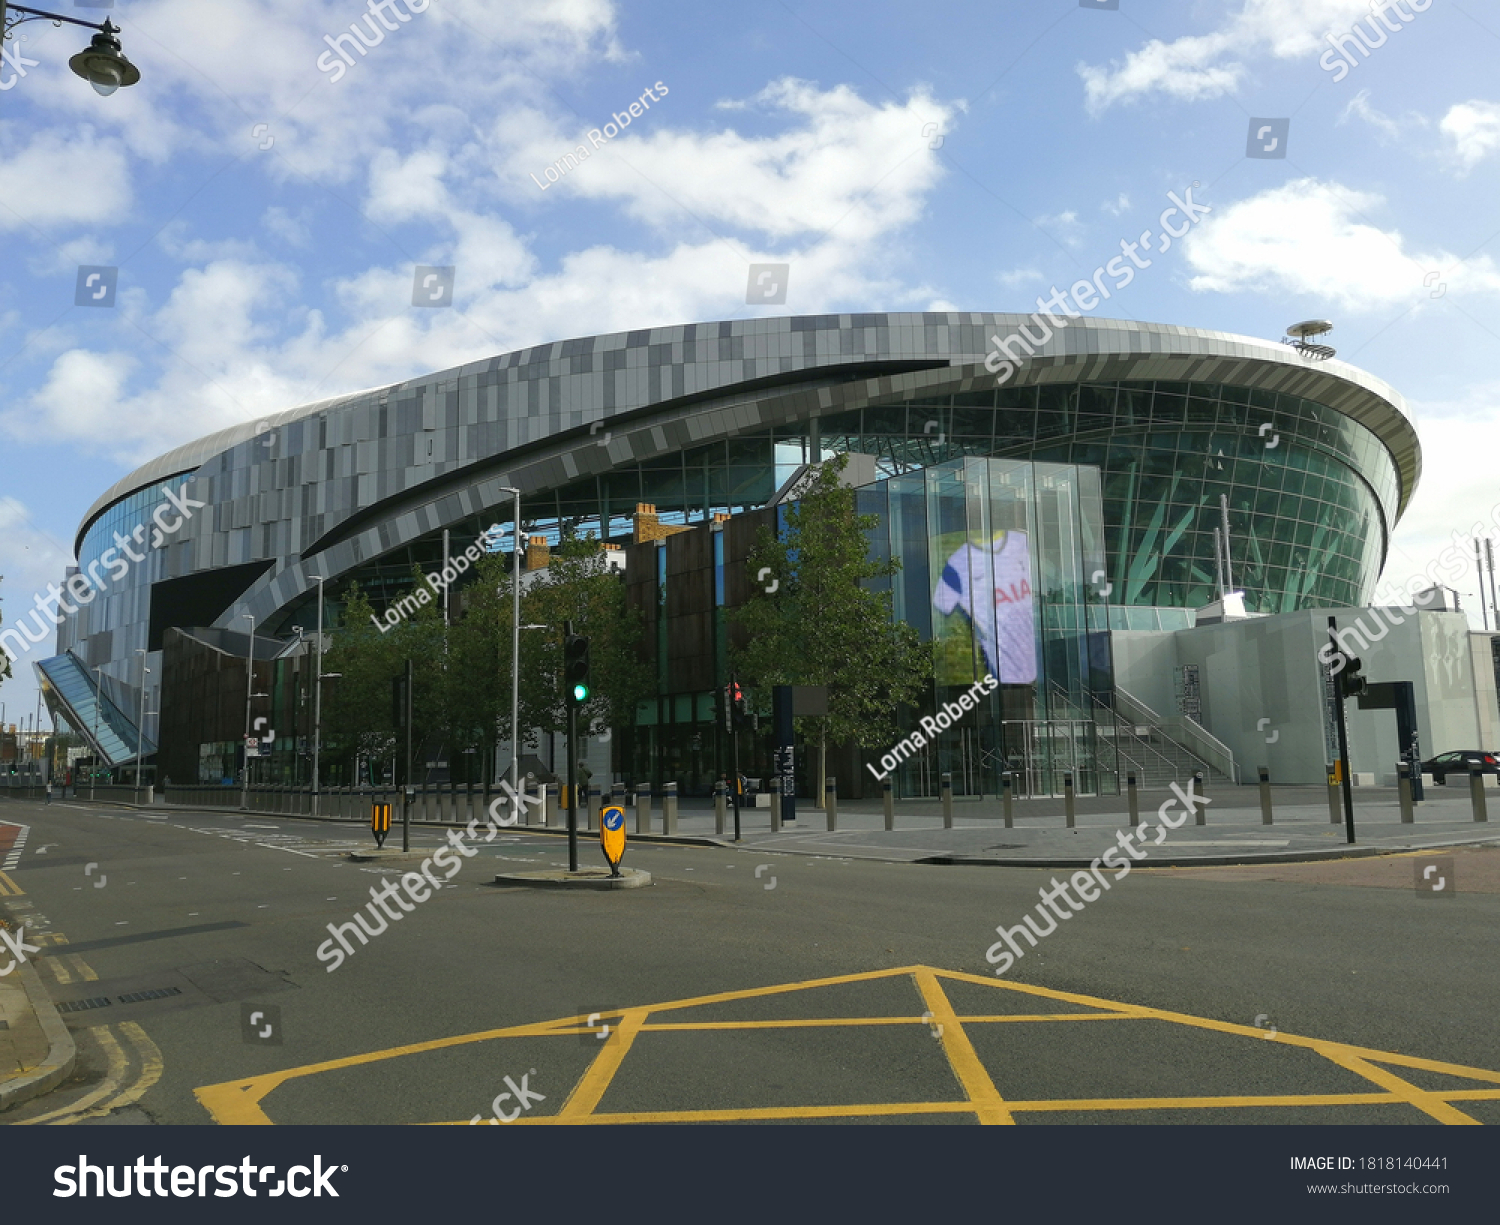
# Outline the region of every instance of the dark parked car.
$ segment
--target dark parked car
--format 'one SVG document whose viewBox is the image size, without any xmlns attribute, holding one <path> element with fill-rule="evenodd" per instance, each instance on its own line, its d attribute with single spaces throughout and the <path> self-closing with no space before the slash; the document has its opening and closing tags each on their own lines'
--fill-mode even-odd
<svg viewBox="0 0 1500 1225">
<path fill-rule="evenodd" d="M 1461 779 L 1468 779 L 1471 764 L 1479 766 L 1483 774 L 1500 774 L 1500 754 L 1479 750 L 1465 750 L 1441 754 L 1421 764 L 1421 772 L 1430 774 L 1435 784 L 1445 784 L 1447 775 L 1451 773 Z"/>
</svg>

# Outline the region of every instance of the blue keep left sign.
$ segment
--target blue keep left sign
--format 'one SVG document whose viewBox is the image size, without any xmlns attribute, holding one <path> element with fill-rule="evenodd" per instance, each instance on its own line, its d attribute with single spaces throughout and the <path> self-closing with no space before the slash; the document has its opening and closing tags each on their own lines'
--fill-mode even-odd
<svg viewBox="0 0 1500 1225">
<path fill-rule="evenodd" d="M 606 858 L 613 870 L 617 869 L 624 852 L 626 840 L 625 823 L 625 813 L 623 807 L 616 805 L 609 805 L 604 807 L 601 813 L 600 830 L 600 843 Z"/>
</svg>

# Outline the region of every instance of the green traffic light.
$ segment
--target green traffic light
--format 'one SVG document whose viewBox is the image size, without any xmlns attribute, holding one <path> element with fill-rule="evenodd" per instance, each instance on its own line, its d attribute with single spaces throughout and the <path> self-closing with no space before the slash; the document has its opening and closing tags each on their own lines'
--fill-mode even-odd
<svg viewBox="0 0 1500 1225">
<path fill-rule="evenodd" d="M 587 685 L 580 683 L 574 685 L 572 692 L 575 702 L 581 703 L 587 700 L 589 696 L 589 690 Z"/>
</svg>

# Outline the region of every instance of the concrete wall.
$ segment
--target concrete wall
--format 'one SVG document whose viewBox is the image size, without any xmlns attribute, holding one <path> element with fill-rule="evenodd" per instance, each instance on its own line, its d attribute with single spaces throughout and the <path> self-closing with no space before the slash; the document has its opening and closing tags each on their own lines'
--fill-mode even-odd
<svg viewBox="0 0 1500 1225">
<path fill-rule="evenodd" d="M 1363 673 L 1371 682 L 1406 680 L 1414 682 L 1422 757 L 1464 748 L 1500 748 L 1500 718 L 1487 636 L 1470 634 L 1464 614 L 1392 608 L 1301 612 L 1220 623 L 1171 633 L 1117 632 L 1112 635 L 1117 683 L 1166 717 L 1176 713 L 1173 668 L 1192 663 L 1200 668 L 1204 726 L 1233 751 L 1244 782 L 1254 781 L 1256 766 L 1268 766 L 1273 782 L 1312 784 L 1322 781 L 1333 745 L 1325 745 L 1325 709 L 1318 652 L 1327 644 L 1327 617 L 1334 614 L 1347 647 L 1363 661 Z M 1346 703 L 1351 771 L 1374 774 L 1378 783 L 1393 784 L 1398 750 L 1394 711 L 1361 711 L 1353 699 Z"/>
</svg>

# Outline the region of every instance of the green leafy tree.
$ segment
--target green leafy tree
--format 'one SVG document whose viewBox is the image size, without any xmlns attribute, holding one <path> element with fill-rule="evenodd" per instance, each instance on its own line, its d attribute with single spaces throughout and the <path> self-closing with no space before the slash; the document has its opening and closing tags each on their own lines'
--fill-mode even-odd
<svg viewBox="0 0 1500 1225">
<path fill-rule="evenodd" d="M 911 626 L 893 621 L 891 592 L 870 589 L 862 583 L 897 575 L 901 561 L 871 559 L 868 535 L 878 524 L 877 516 L 855 514 L 855 492 L 838 484 L 848 458 L 841 456 L 823 465 L 811 489 L 786 511 L 787 528 L 781 540 L 763 528 L 748 563 L 752 576 L 768 568 L 777 581 L 776 591 L 764 594 L 762 582 L 754 585 L 758 595 L 731 615 L 744 636 L 744 645 L 732 651 L 732 661 L 743 681 L 757 687 L 788 684 L 828 686 L 829 716 L 818 719 L 820 744 L 854 742 L 862 747 L 885 749 L 901 735 L 896 721 L 897 705 L 915 703 L 932 682 L 932 652 Z"/>
<path fill-rule="evenodd" d="M 374 762 L 405 756 L 405 732 L 399 731 L 394 720 L 393 680 L 402 674 L 408 657 L 413 661 L 413 747 L 417 756 L 428 738 L 445 733 L 447 726 L 444 632 L 440 604 L 415 568 L 412 589 L 407 598 L 408 614 L 384 630 L 374 622 L 375 614 L 365 593 L 354 583 L 347 594 L 343 627 L 334 636 L 325 657 L 325 671 L 342 674 L 338 680 L 327 683 L 324 696 L 324 732 L 332 751 L 356 752 Z"/>
<path fill-rule="evenodd" d="M 579 732 L 592 735 L 633 723 L 638 703 L 652 692 L 650 671 L 637 655 L 643 621 L 638 611 L 628 609 L 623 581 L 608 569 L 606 557 L 596 541 L 568 534 L 552 552 L 548 566 L 522 598 L 526 621 L 549 628 L 522 636 L 522 722 L 547 733 L 566 730 L 567 710 L 561 684 L 563 623 L 571 620 L 575 632 L 590 638 L 592 696 L 580 711 Z"/>
</svg>

